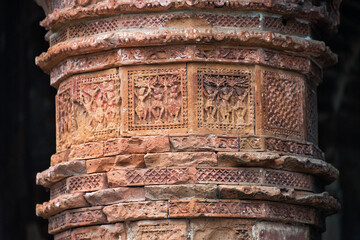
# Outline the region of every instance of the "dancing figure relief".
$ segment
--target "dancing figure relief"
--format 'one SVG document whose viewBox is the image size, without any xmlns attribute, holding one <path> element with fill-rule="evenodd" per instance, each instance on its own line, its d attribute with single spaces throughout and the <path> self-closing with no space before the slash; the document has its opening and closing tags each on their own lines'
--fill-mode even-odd
<svg viewBox="0 0 360 240">
<path fill-rule="evenodd" d="M 165 108 L 162 98 L 163 100 L 164 94 L 164 89 L 160 86 L 151 86 L 152 89 L 151 94 L 153 98 L 152 104 L 151 107 L 151 112 L 155 120 L 155 123 L 162 123 L 162 121 L 161 119 L 164 113 L 165 109 Z"/>
<path fill-rule="evenodd" d="M 180 94 L 180 91 L 177 85 L 174 85 L 170 87 L 169 96 L 169 100 L 167 108 L 170 118 L 172 118 L 174 122 L 178 122 L 179 121 L 178 117 L 181 109 L 181 99 L 179 102 L 178 98 Z"/>
<path fill-rule="evenodd" d="M 222 87 L 220 91 L 220 108 L 219 106 L 220 113 L 219 111 L 221 120 L 224 123 L 228 123 L 230 122 L 230 118 L 232 111 L 230 101 L 231 96 L 233 95 L 233 90 L 235 89 L 228 87 Z"/>
<path fill-rule="evenodd" d="M 148 71 L 141 74 L 132 74 L 130 81 L 130 86 L 133 86 L 132 91 L 129 96 L 134 98 L 134 101 L 129 104 L 132 111 L 129 116 L 133 116 L 130 120 L 129 129 L 143 130 L 165 128 L 171 128 L 170 124 L 183 124 L 184 119 L 183 116 L 183 84 L 182 86 L 183 77 L 182 73 L 174 72 L 176 73 L 168 72 L 155 73 L 154 71 Z"/>
<path fill-rule="evenodd" d="M 151 90 L 150 86 L 145 86 L 147 87 L 140 87 L 139 91 L 137 93 L 135 90 L 135 94 L 137 98 L 139 101 L 135 109 L 135 111 L 139 119 L 140 123 L 142 123 L 142 124 L 146 123 L 146 119 L 148 114 L 149 108 L 145 102 L 146 98 L 148 97 L 151 92 Z"/>
<path fill-rule="evenodd" d="M 116 112 L 114 107 L 117 103 L 117 101 L 114 90 L 114 83 L 109 81 L 105 81 L 107 82 L 103 82 L 96 84 L 87 84 L 83 85 L 81 89 L 80 100 L 86 111 L 91 117 L 90 124 L 93 127 L 97 127 L 98 125 L 105 126 L 110 122 L 116 117 Z"/>
<path fill-rule="evenodd" d="M 204 85 L 205 90 L 204 88 L 205 101 L 204 108 L 207 121 L 211 122 L 215 122 L 216 120 L 217 105 L 216 100 L 218 93 L 219 92 L 217 88 L 208 85 Z"/>
<path fill-rule="evenodd" d="M 64 134 L 70 132 L 71 130 L 71 122 L 70 118 L 71 110 L 71 98 L 69 92 L 69 90 L 63 93 L 64 94 L 59 95 L 58 101 L 59 108 L 58 106 L 59 112 L 58 110 L 59 118 L 59 132 L 60 134 Z"/>
<path fill-rule="evenodd" d="M 236 81 L 232 81 L 226 78 L 228 76 L 207 76 L 203 84 L 203 90 L 204 100 L 203 104 L 204 118 L 205 122 L 210 123 L 224 124 L 239 125 L 246 123 L 246 118 L 248 109 L 248 91 L 247 87 L 242 86 Z"/>
<path fill-rule="evenodd" d="M 232 107 L 232 111 L 233 111 L 232 115 L 233 119 L 233 122 L 239 124 L 244 123 L 246 122 L 247 106 L 247 101 L 248 93 L 243 89 L 239 88 L 235 88 L 235 90 L 237 97 L 235 101 L 235 103 Z"/>
</svg>

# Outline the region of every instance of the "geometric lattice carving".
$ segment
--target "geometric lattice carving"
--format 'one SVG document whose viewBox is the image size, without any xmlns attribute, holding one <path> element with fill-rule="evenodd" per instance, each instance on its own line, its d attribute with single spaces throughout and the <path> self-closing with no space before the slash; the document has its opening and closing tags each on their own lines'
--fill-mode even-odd
<svg viewBox="0 0 360 240">
<path fill-rule="evenodd" d="M 302 36 L 310 36 L 311 34 L 311 29 L 309 24 L 304 23 L 291 19 L 292 20 L 287 20 L 280 18 L 269 17 L 265 16 L 263 20 L 264 21 L 264 25 L 263 25 L 265 29 L 277 29 L 279 32 L 287 34 L 292 34 Z"/>
<path fill-rule="evenodd" d="M 186 67 L 150 68 L 141 67 L 141 70 L 128 70 L 128 129 L 131 131 L 173 129 L 186 128 L 188 123 L 187 90 L 186 71 Z"/>
<path fill-rule="evenodd" d="M 146 28 L 151 29 L 164 27 L 169 24 L 173 20 L 179 18 L 180 13 L 156 14 L 126 14 L 108 18 L 89 21 L 79 22 L 66 26 L 50 37 L 50 45 L 52 46 L 57 43 L 76 38 L 83 37 L 87 37 L 99 34 L 113 32 L 125 29 L 138 28 Z M 214 27 L 225 27 L 248 28 L 257 29 L 261 28 L 267 30 L 288 34 L 296 35 L 305 37 L 311 35 L 310 25 L 296 20 L 285 20 L 281 18 L 266 16 L 262 21 L 260 15 L 255 15 L 251 16 L 247 15 L 219 14 L 197 12 L 199 13 L 181 13 L 182 17 L 193 18 L 199 20 L 201 19 L 204 24 Z"/>
<path fill-rule="evenodd" d="M 75 94 L 74 122 L 75 120 L 74 138 L 80 140 L 96 138 L 101 138 L 102 136 L 111 137 L 115 137 L 118 133 L 120 122 L 120 82 L 116 69 L 110 69 L 110 70 L 94 73 L 80 75 L 75 77 Z"/>
<path fill-rule="evenodd" d="M 295 173 L 291 172 L 281 171 L 269 171 L 271 170 L 265 172 L 265 183 L 277 186 L 280 184 L 286 186 L 290 186 L 294 187 L 298 189 L 311 190 L 312 186 L 311 185 L 311 179 L 309 175 Z"/>
<path fill-rule="evenodd" d="M 57 183 L 50 188 L 50 198 L 53 199 L 58 197 L 64 194 L 76 192 L 94 191 L 105 188 L 107 187 L 106 182 L 105 175 L 101 173 L 97 174 L 93 174 L 76 176 L 70 177 L 61 181 L 61 182 Z"/>
<path fill-rule="evenodd" d="M 289 74 L 266 71 L 263 74 L 262 91 L 263 113 L 263 122 L 264 130 L 267 132 L 286 135 L 303 136 L 304 127 L 303 100 L 304 83 L 302 78 Z"/>
<path fill-rule="evenodd" d="M 223 67 L 209 67 L 205 68 L 197 68 L 197 82 L 198 86 L 197 101 L 197 119 L 199 128 L 230 130 L 239 130 L 245 133 L 253 124 L 253 117 L 254 113 L 253 108 L 253 96 L 251 84 L 252 76 L 251 72 L 248 68 L 234 69 Z"/>
</svg>

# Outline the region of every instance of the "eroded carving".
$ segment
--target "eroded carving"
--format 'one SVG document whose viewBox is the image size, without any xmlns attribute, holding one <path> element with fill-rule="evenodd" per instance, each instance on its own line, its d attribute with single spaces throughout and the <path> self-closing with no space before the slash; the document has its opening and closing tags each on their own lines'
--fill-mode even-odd
<svg viewBox="0 0 360 240">
<path fill-rule="evenodd" d="M 58 93 L 56 97 L 56 114 L 57 122 L 56 120 L 57 126 L 57 150 L 60 151 L 66 148 L 70 147 L 72 139 L 72 88 L 71 84 L 73 79 L 69 79 L 60 86 Z"/>
<path fill-rule="evenodd" d="M 92 74 L 86 74 L 75 77 L 75 81 L 76 85 L 75 89 L 76 99 L 75 97 L 74 122 L 75 127 L 74 132 L 74 140 L 81 142 L 85 140 L 100 139 L 107 137 L 115 137 L 119 134 L 120 114 L 120 81 L 116 69 L 112 69 Z"/>
</svg>

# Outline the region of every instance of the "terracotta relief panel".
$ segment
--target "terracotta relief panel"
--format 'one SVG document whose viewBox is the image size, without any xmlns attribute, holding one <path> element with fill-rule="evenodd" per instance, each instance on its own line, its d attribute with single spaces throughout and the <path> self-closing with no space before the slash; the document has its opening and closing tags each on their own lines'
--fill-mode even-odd
<svg viewBox="0 0 360 240">
<path fill-rule="evenodd" d="M 74 127 L 73 138 L 75 143 L 94 140 L 102 139 L 119 136 L 120 116 L 120 80 L 116 69 L 110 69 L 93 73 L 84 74 L 74 77 Z"/>
<path fill-rule="evenodd" d="M 306 85 L 306 94 L 305 98 L 306 104 L 306 116 L 307 122 L 306 124 L 307 140 L 317 144 L 318 140 L 318 124 L 317 103 L 317 97 L 316 86 L 309 80 Z"/>
<path fill-rule="evenodd" d="M 253 133 L 254 123 L 254 106 L 253 83 L 253 72 L 250 68 L 241 66 L 228 66 L 218 64 L 214 65 L 196 65 L 193 76 L 196 84 L 192 84 L 192 88 L 196 86 L 196 119 L 197 123 L 194 127 L 201 131 L 220 133 L 238 133 L 249 134 Z"/>
<path fill-rule="evenodd" d="M 305 89 L 304 82 L 305 81 L 304 77 L 299 74 L 265 68 L 258 68 L 257 75 L 257 84 L 259 91 L 257 95 L 258 104 L 257 119 L 257 128 L 260 133 L 269 134 L 292 136 L 299 138 L 304 138 L 304 103 L 303 98 Z"/>
<path fill-rule="evenodd" d="M 57 151 L 63 150 L 71 146 L 72 132 L 72 79 L 68 79 L 61 84 L 59 88 L 58 93 L 56 97 L 56 127 L 57 147 Z"/>
<path fill-rule="evenodd" d="M 127 110 L 125 127 L 128 128 L 123 132 L 129 132 L 143 134 L 157 132 L 169 132 L 173 131 L 178 132 L 182 129 L 186 129 L 188 125 L 187 76 L 185 65 L 181 65 L 174 65 L 157 67 L 151 66 L 143 67 L 145 66 L 128 68 L 124 70 L 123 75 L 127 80 L 127 91 L 126 95 L 127 101 L 123 106 L 127 106 Z"/>
</svg>

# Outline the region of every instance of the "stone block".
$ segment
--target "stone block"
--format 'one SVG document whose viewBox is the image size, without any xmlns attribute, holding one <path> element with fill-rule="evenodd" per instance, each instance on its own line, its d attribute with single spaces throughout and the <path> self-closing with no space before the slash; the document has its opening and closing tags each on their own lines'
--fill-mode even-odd
<svg viewBox="0 0 360 240">
<path fill-rule="evenodd" d="M 192 198 L 196 198 L 215 199 L 217 196 L 217 185 L 213 185 L 209 184 L 205 185 L 195 184 L 186 184 L 182 185 L 165 185 L 145 186 L 145 198 L 148 200 L 162 200 L 177 199 Z"/>
<path fill-rule="evenodd" d="M 138 220 L 155 219 L 160 219 L 168 217 L 168 203 L 165 201 L 144 201 L 142 202 L 136 202 L 120 203 L 104 207 L 103 210 L 109 222 L 128 221 Z"/>
<path fill-rule="evenodd" d="M 97 239 L 106 240 L 126 240 L 126 229 L 124 224 L 122 223 L 118 223 L 114 224 L 109 224 L 97 226 L 83 227 L 77 228 L 72 230 L 71 233 L 71 240 Z"/>
<path fill-rule="evenodd" d="M 176 152 L 180 152 L 207 151 L 239 151 L 239 138 L 234 136 L 227 136 L 205 135 L 170 135 L 170 142 L 172 150 Z"/>
<path fill-rule="evenodd" d="M 318 212 L 314 208 L 289 204 L 263 201 L 249 200 L 222 200 L 200 199 L 183 199 L 181 200 L 169 200 L 169 218 L 182 218 L 205 217 L 238 218 L 242 218 L 246 219 L 250 218 L 265 219 L 273 219 L 273 220 L 289 222 L 305 224 L 310 224 L 316 226 L 321 226 L 317 216 Z"/>
<path fill-rule="evenodd" d="M 107 156 L 122 154 L 140 154 L 158 152 L 170 152 L 170 145 L 168 136 L 141 136 L 137 137 L 123 138 L 112 139 L 104 142 L 104 155 Z"/>
<path fill-rule="evenodd" d="M 130 222 L 128 230 L 128 239 L 135 240 L 148 240 L 152 239 L 161 240 L 187 240 L 187 225 L 186 220 L 151 220 L 153 221 L 143 220 L 145 221 Z"/>
<path fill-rule="evenodd" d="M 90 225 L 103 224 L 107 222 L 106 217 L 102 211 L 102 207 L 91 207 L 89 208 L 83 208 L 65 211 L 59 214 L 49 218 L 49 225 L 48 230 L 50 234 L 54 234 L 65 230 L 71 228 Z"/>
<path fill-rule="evenodd" d="M 277 161 L 280 157 L 280 154 L 270 153 L 247 152 L 220 152 L 217 154 L 218 160 L 218 165 L 220 166 L 231 167 L 253 166 L 270 167 L 276 167 L 277 165 Z"/>
<path fill-rule="evenodd" d="M 69 157 L 70 149 L 66 149 L 68 150 L 61 151 L 56 153 L 51 156 L 51 166 L 56 166 L 54 165 L 58 164 L 62 162 L 65 162 L 69 160 Z"/>
<path fill-rule="evenodd" d="M 306 226 L 294 225 L 276 223 L 264 222 L 258 222 L 254 228 L 254 233 L 255 239 L 264 240 L 283 239 L 302 240 L 306 239 L 310 239 L 310 236 L 309 227 Z"/>
<path fill-rule="evenodd" d="M 95 159 L 87 160 L 86 163 L 87 172 L 89 173 L 102 172 L 106 172 L 124 168 L 140 168 L 145 167 L 144 160 L 144 155 L 142 154 L 129 154 L 125 155 L 120 155 L 114 156 Z"/>
<path fill-rule="evenodd" d="M 56 165 L 42 172 L 37 174 L 36 179 L 36 184 L 41 185 L 45 187 L 49 187 L 55 183 L 67 177 L 69 177 L 82 174 L 86 174 L 86 170 L 85 161 L 71 161 L 69 162 L 63 162 Z"/>
<path fill-rule="evenodd" d="M 146 154 L 144 158 L 146 167 L 168 167 L 183 166 L 181 167 L 188 166 L 217 166 L 216 154 L 212 152 L 174 152 L 170 153 L 156 153 Z"/>
<path fill-rule="evenodd" d="M 219 185 L 219 197 L 222 199 L 253 199 L 272 200 L 277 201 L 293 199 L 295 198 L 295 193 L 294 189 L 273 187 L 244 185 L 245 186 L 229 185 Z"/>
<path fill-rule="evenodd" d="M 36 215 L 44 218 L 48 218 L 56 214 L 65 210 L 70 209 L 76 208 L 85 207 L 89 205 L 85 199 L 83 193 L 75 193 L 71 194 L 66 194 L 59 197 L 51 200 L 42 204 L 37 204 L 36 207 Z"/>
<path fill-rule="evenodd" d="M 69 157 L 69 160 L 75 160 L 90 159 L 100 157 L 102 157 L 104 153 L 103 146 L 103 142 L 91 142 L 82 144 L 78 145 L 75 145 L 71 146 Z"/>
<path fill-rule="evenodd" d="M 93 206 L 100 205 L 107 205 L 116 203 L 120 202 L 135 201 L 145 201 L 145 192 L 144 188 L 140 187 L 127 188 L 125 187 L 120 187 L 118 188 L 114 188 L 104 189 L 89 193 L 85 193 L 85 198 L 87 202 Z"/>
<path fill-rule="evenodd" d="M 50 198 L 52 199 L 57 198 L 57 197 L 67 193 L 84 192 L 89 192 L 107 188 L 107 183 L 106 174 L 102 173 L 97 173 L 99 174 L 92 174 L 76 176 L 65 179 L 60 182 L 53 185 L 50 189 Z"/>
<path fill-rule="evenodd" d="M 190 219 L 189 230 L 190 239 L 195 240 L 233 240 L 237 239 L 242 240 L 248 240 L 252 239 L 253 234 L 252 229 L 255 223 L 254 221 L 241 219 L 235 219 L 202 218 L 198 219 Z"/>
</svg>

